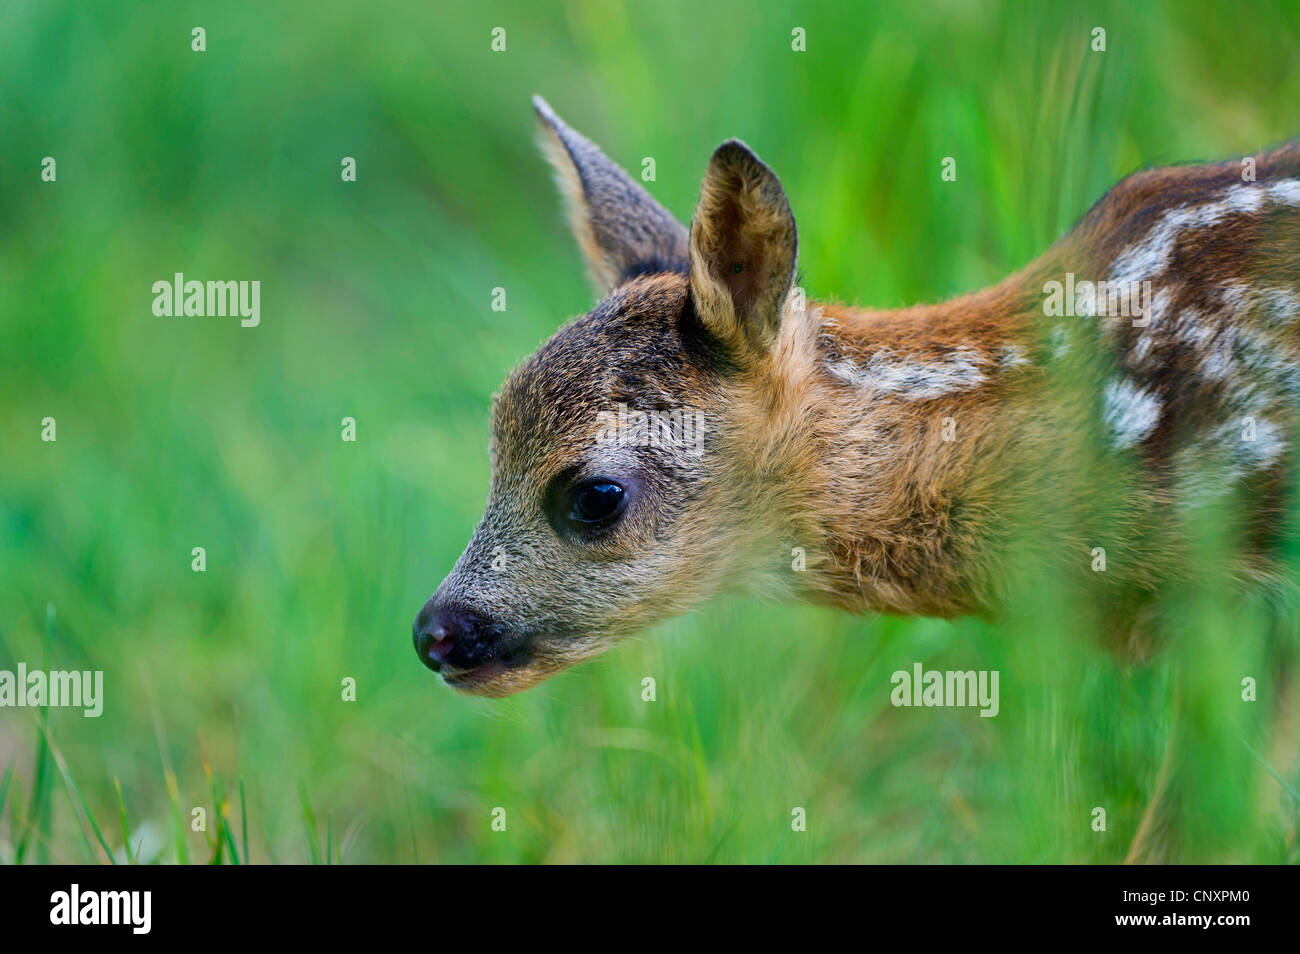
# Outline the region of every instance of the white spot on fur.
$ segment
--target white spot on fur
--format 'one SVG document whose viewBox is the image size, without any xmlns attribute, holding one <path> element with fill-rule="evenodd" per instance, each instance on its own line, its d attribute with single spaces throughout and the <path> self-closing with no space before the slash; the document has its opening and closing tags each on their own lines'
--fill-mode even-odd
<svg viewBox="0 0 1300 954">
<path fill-rule="evenodd" d="M 1295 205 L 1300 205 L 1300 180 L 1292 179 L 1286 179 L 1271 183 L 1266 187 L 1270 197 L 1277 202 Z"/>
<path fill-rule="evenodd" d="M 1199 356 L 1201 375 L 1209 381 L 1227 382 L 1236 370 L 1236 356 L 1235 352 L 1236 330 L 1231 323 L 1207 319 L 1206 315 L 1194 308 L 1186 308 L 1178 315 L 1174 333 L 1174 339 L 1187 346 Z"/>
<path fill-rule="evenodd" d="M 1246 309 L 1251 302 L 1252 292 L 1249 286 L 1242 282 L 1232 281 L 1219 286 L 1220 297 L 1229 313 L 1236 314 Z"/>
<path fill-rule="evenodd" d="M 1300 296 L 1288 288 L 1275 286 L 1252 287 L 1242 282 L 1228 282 L 1219 286 L 1220 300 L 1224 303 L 1225 313 L 1218 340 L 1212 342 L 1183 329 L 1183 335 L 1192 345 L 1203 349 L 1212 347 L 1240 371 L 1239 384 L 1252 391 L 1262 384 L 1293 398 L 1300 396 L 1300 364 L 1285 342 L 1264 329 L 1279 329 L 1300 321 Z M 1253 310 L 1261 320 L 1262 327 L 1252 325 L 1245 317 Z M 1220 367 L 1217 360 L 1211 367 Z"/>
<path fill-rule="evenodd" d="M 1108 382 L 1103 395 L 1103 417 L 1111 432 L 1115 447 L 1123 449 L 1135 447 L 1151 434 L 1158 423 L 1162 405 L 1157 397 L 1126 379 Z"/>
<path fill-rule="evenodd" d="M 1252 309 L 1258 309 L 1267 326 L 1282 327 L 1290 324 L 1300 316 L 1300 298 L 1293 289 L 1277 286 L 1253 286 L 1241 281 L 1232 281 L 1221 284 L 1218 288 L 1220 299 L 1229 315 L 1237 315 Z"/>
<path fill-rule="evenodd" d="M 1061 361 L 1068 357 L 1070 350 L 1070 342 L 1067 327 L 1058 323 L 1050 332 L 1049 343 L 1051 351 L 1051 356 L 1054 361 Z"/>
<path fill-rule="evenodd" d="M 1229 493 L 1250 473 L 1268 469 L 1281 459 L 1289 447 L 1285 431 L 1261 412 L 1251 412 L 1223 422 L 1203 439 L 1180 449 L 1175 456 L 1175 471 L 1179 476 L 1179 492 L 1174 496 L 1180 509 L 1189 510 Z M 1253 440 L 1245 440 L 1242 429 L 1245 416 L 1255 421 Z"/>
<path fill-rule="evenodd" d="M 1182 206 L 1165 212 L 1154 227 L 1142 239 L 1125 249 L 1113 263 L 1110 282 L 1133 282 L 1151 278 L 1166 269 L 1181 232 L 1186 230 L 1209 227 L 1234 214 L 1254 214 L 1262 210 L 1266 199 L 1287 204 L 1300 204 L 1300 180 L 1288 179 L 1266 184 L 1240 184 L 1229 187 L 1220 200 L 1195 206 Z"/>
<path fill-rule="evenodd" d="M 1263 316 L 1272 327 L 1281 327 L 1292 324 L 1300 315 L 1300 299 L 1293 290 L 1284 288 L 1267 286 L 1258 290 L 1257 298 L 1262 308 Z"/>
<path fill-rule="evenodd" d="M 1025 350 L 1017 345 L 1008 345 L 998 349 L 998 365 L 1003 368 L 1011 368 L 1029 366 L 1031 362 Z"/>
<path fill-rule="evenodd" d="M 1138 336 L 1130 351 L 1129 360 L 1132 366 L 1138 368 L 1144 367 L 1150 359 L 1152 347 L 1155 339 L 1153 335 L 1145 334 Z"/>
<path fill-rule="evenodd" d="M 1240 426 L 1238 422 L 1232 422 L 1226 430 L 1236 442 L 1237 456 L 1241 462 L 1254 469 L 1266 469 L 1281 458 L 1287 447 L 1286 433 L 1274 421 L 1264 418 L 1255 418 L 1255 438 L 1252 442 L 1241 439 Z"/>
<path fill-rule="evenodd" d="M 897 394 L 908 400 L 926 400 L 976 388 L 987 379 L 983 369 L 990 361 L 974 348 L 963 347 L 957 349 L 943 361 L 928 361 L 899 357 L 887 349 L 881 349 L 861 364 L 845 359 L 826 363 L 827 370 L 836 377 L 856 387 L 881 393 Z"/>
<path fill-rule="evenodd" d="M 1287 396 L 1293 400 L 1300 396 L 1300 365 L 1293 354 L 1284 348 L 1273 338 L 1252 328 L 1243 327 L 1238 330 L 1237 356 L 1245 369 L 1257 385 L 1268 385 L 1277 393 Z"/>
<path fill-rule="evenodd" d="M 1208 380 L 1218 382 L 1228 382 L 1235 369 L 1234 340 L 1235 336 L 1229 327 L 1212 339 L 1202 352 L 1201 369 L 1203 376 Z"/>
</svg>

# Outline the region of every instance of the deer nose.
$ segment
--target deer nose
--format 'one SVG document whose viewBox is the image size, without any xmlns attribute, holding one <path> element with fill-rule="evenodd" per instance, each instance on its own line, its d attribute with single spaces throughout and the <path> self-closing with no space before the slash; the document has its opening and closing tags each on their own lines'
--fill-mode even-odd
<svg viewBox="0 0 1300 954">
<path fill-rule="evenodd" d="M 491 651 L 491 626 L 488 620 L 478 614 L 460 607 L 435 605 L 431 599 L 420 612 L 413 627 L 413 640 L 415 649 L 422 662 L 434 672 L 440 672 L 445 664 L 460 669 L 470 669 L 480 664 Z"/>
</svg>

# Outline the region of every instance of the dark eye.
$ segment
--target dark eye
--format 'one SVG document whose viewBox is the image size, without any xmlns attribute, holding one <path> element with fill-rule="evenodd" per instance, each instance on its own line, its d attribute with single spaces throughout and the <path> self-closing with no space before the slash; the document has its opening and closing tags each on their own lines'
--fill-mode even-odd
<svg viewBox="0 0 1300 954">
<path fill-rule="evenodd" d="M 608 480 L 598 479 L 578 485 L 572 493 L 572 503 L 569 519 L 580 524 L 598 524 L 610 520 L 621 511 L 625 498 L 625 490 L 619 485 Z"/>
</svg>

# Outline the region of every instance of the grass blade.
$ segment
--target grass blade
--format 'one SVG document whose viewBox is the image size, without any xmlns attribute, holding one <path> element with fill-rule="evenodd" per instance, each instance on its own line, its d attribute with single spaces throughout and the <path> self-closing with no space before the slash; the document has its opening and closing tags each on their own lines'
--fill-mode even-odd
<svg viewBox="0 0 1300 954">
<path fill-rule="evenodd" d="M 85 798 L 72 776 L 59 750 L 46 729 L 45 734 L 48 741 L 48 748 L 70 794 L 75 797 L 74 808 L 80 807 L 81 814 L 88 823 L 110 863 L 116 866 L 116 860 L 101 830 L 96 822 Z"/>
<path fill-rule="evenodd" d="M 165 781 L 171 810 L 173 834 L 176 843 L 177 859 L 178 864 L 183 865 L 189 864 L 189 858 L 183 810 L 181 806 L 178 786 L 176 778 L 171 769 L 167 768 L 164 772 Z"/>
<path fill-rule="evenodd" d="M 311 807 L 305 784 L 301 779 L 298 784 L 301 806 L 308 833 L 308 840 L 312 864 L 319 865 L 321 861 L 317 827 L 315 817 Z"/>
<path fill-rule="evenodd" d="M 113 782 L 119 812 L 119 816 L 123 837 L 124 851 L 127 865 L 135 864 L 129 838 L 129 828 L 127 820 L 122 789 L 119 778 L 114 775 Z"/>
<path fill-rule="evenodd" d="M 48 733 L 46 729 L 48 717 L 48 704 L 42 706 L 38 718 L 37 752 L 31 799 L 28 804 L 26 819 L 15 854 L 16 863 L 21 864 L 27 852 L 34 831 L 40 836 L 38 840 L 39 863 L 49 863 L 48 847 L 51 812 L 51 789 L 48 776 Z M 42 658 L 42 669 L 47 669 L 54 635 L 56 613 L 53 604 L 47 604 L 47 616 Z"/>
<path fill-rule="evenodd" d="M 239 782 L 241 817 L 241 835 L 244 863 L 246 864 L 250 863 L 250 856 L 248 844 L 248 828 L 245 789 L 244 780 L 241 778 Z"/>
<path fill-rule="evenodd" d="M 8 794 L 12 778 L 13 770 L 13 764 L 11 760 L 7 767 L 3 779 L 0 779 L 0 823 L 3 823 L 4 816 L 7 805 Z"/>
</svg>

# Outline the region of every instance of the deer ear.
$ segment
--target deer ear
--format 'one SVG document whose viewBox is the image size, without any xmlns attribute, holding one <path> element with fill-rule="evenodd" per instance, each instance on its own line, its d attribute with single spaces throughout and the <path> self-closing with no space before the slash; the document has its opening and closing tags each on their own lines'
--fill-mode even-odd
<svg viewBox="0 0 1300 954">
<path fill-rule="evenodd" d="M 602 295 L 635 275 L 667 271 L 685 272 L 688 266 L 688 234 L 684 227 L 591 142 L 567 126 L 540 96 L 532 97 L 543 131 L 542 147 L 556 171 L 561 190 L 566 196 L 571 225 L 583 253 L 592 279 Z"/>
<path fill-rule="evenodd" d="M 690 233 L 690 285 L 697 313 L 710 332 L 725 343 L 766 351 L 776 342 L 783 305 L 794 281 L 797 252 L 796 224 L 778 177 L 743 143 L 733 138 L 717 148 L 708 167 Z"/>
</svg>

